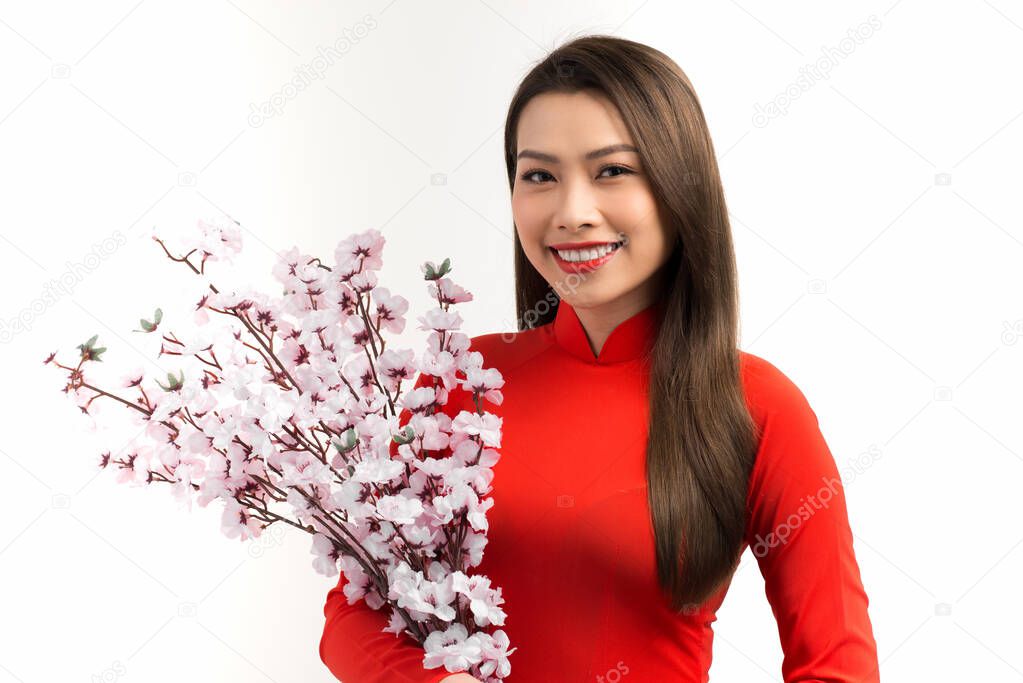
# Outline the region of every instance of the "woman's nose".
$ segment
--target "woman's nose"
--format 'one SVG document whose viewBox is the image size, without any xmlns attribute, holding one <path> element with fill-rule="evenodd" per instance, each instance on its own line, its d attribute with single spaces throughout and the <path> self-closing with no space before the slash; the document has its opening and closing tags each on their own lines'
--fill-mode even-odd
<svg viewBox="0 0 1023 683">
<path fill-rule="evenodd" d="M 556 220 L 559 229 L 568 229 L 574 232 L 588 226 L 592 227 L 600 222 L 600 213 L 597 198 L 595 194 L 585 181 L 576 181 L 563 183 L 558 201 Z"/>
</svg>

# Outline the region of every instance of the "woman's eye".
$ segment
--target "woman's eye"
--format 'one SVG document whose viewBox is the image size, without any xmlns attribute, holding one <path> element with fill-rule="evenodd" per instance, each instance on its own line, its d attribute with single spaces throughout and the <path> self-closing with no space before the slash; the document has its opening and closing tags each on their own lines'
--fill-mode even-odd
<svg viewBox="0 0 1023 683">
<path fill-rule="evenodd" d="M 611 165 L 605 167 L 601 169 L 601 173 L 609 170 L 616 169 L 623 172 L 609 177 L 617 177 L 617 175 L 623 175 L 633 173 L 631 169 L 618 165 Z"/>
<path fill-rule="evenodd" d="M 536 175 L 550 175 L 546 171 L 536 170 L 532 170 L 523 174 L 521 177 L 525 181 L 538 184 L 542 182 L 542 181 L 533 180 L 532 177 Z"/>
<path fill-rule="evenodd" d="M 617 177 L 620 175 L 631 174 L 635 172 L 630 169 L 620 165 L 610 165 L 601 169 L 599 177 Z M 520 176 L 522 180 L 535 184 L 541 184 L 546 181 L 534 179 L 534 176 L 547 176 L 552 177 L 548 172 L 541 170 L 530 170 Z M 621 172 L 607 176 L 603 175 L 605 171 L 613 170 L 613 169 Z"/>
</svg>

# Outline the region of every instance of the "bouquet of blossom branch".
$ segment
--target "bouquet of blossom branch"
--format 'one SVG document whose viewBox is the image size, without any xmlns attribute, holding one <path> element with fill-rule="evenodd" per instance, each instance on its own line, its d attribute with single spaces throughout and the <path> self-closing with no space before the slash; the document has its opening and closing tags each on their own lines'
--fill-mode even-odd
<svg viewBox="0 0 1023 683">
<path fill-rule="evenodd" d="M 284 286 L 282 297 L 272 299 L 256 291 L 221 292 L 206 276 L 206 261 L 230 260 L 242 248 L 238 223 L 199 223 L 195 236 L 186 237 L 180 253 L 172 253 L 165 238 L 152 236 L 169 258 L 190 268 L 203 282 L 203 294 L 195 309 L 194 336 L 185 338 L 161 329 L 162 311 L 141 322 L 141 333 L 161 333 L 160 356 L 175 356 L 183 367 L 160 382 L 131 372 L 117 389 L 100 388 L 90 379 L 91 369 L 105 351 L 94 336 L 82 345 L 76 364 L 62 365 L 52 353 L 45 361 L 68 372 L 65 390 L 86 414 L 97 398 L 119 402 L 142 432 L 122 459 L 103 453 L 98 466 L 118 471 L 117 480 L 139 486 L 165 482 L 184 505 L 223 501 L 222 532 L 243 541 L 258 537 L 271 524 L 287 524 L 310 534 L 314 569 L 329 577 L 343 571 L 349 605 L 363 598 L 372 609 L 390 608 L 387 632 L 406 633 L 424 648 L 424 667 L 464 671 L 488 683 L 499 681 L 510 674 L 508 638 L 501 628 L 506 616 L 500 591 L 484 576 L 465 573 L 483 560 L 493 467 L 499 458 L 501 419 L 482 409 L 482 399 L 500 405 L 503 380 L 497 369 L 484 369 L 451 306 L 473 297 L 447 277 L 451 263 L 422 265 L 428 291 L 439 305 L 420 317 L 420 329 L 429 330 L 427 348 L 417 360 L 412 350 L 387 348 L 385 335 L 403 331 L 408 301 L 376 283 L 385 239 L 373 229 L 339 242 L 332 267 L 293 248 L 274 267 L 273 274 Z M 462 410 L 453 419 L 442 410 L 452 390 L 470 394 L 474 410 Z M 401 389 L 419 373 L 412 390 Z"/>
</svg>

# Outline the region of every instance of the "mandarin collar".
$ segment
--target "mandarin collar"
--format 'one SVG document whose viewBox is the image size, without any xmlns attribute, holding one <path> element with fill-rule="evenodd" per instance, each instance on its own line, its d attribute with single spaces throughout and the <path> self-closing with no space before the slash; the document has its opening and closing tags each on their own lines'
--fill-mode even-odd
<svg viewBox="0 0 1023 683">
<path fill-rule="evenodd" d="M 664 314 L 664 298 L 659 299 L 623 321 L 612 330 L 599 353 L 595 355 L 590 347 L 585 330 L 574 308 L 564 300 L 559 301 L 553 325 L 554 336 L 557 344 L 567 352 L 588 364 L 603 365 L 625 362 L 639 358 L 651 349 Z"/>
</svg>

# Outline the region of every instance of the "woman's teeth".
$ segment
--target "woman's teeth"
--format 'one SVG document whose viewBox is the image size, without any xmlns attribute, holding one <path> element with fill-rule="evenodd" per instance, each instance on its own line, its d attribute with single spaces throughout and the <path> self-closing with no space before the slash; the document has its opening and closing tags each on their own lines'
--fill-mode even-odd
<svg viewBox="0 0 1023 683">
<path fill-rule="evenodd" d="M 623 246 L 624 241 L 620 241 L 615 243 L 587 249 L 575 250 L 562 250 L 554 249 L 563 260 L 571 262 L 583 262 L 598 259 Z"/>
</svg>

